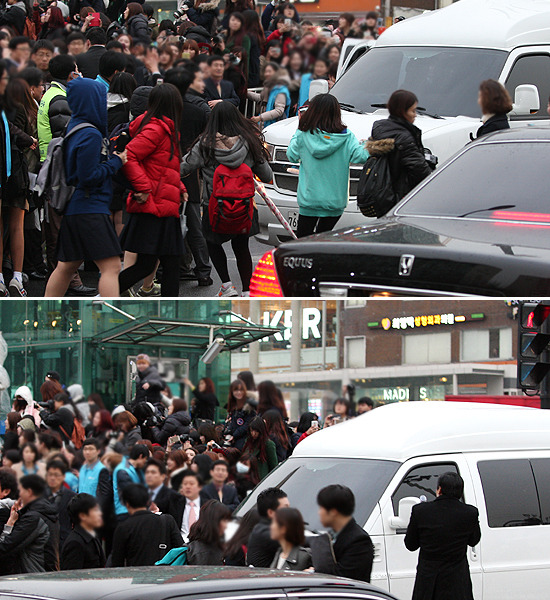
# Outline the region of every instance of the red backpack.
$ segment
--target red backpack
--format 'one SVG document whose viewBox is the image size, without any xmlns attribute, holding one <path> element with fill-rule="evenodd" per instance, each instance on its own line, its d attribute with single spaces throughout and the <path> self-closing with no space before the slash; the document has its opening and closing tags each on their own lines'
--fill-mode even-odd
<svg viewBox="0 0 550 600">
<path fill-rule="evenodd" d="M 213 232 L 223 234 L 248 234 L 251 230 L 253 218 L 255 189 L 253 175 L 251 168 L 243 163 L 236 170 L 220 164 L 214 172 L 213 185 L 213 191 L 209 201 L 209 221 Z"/>
</svg>

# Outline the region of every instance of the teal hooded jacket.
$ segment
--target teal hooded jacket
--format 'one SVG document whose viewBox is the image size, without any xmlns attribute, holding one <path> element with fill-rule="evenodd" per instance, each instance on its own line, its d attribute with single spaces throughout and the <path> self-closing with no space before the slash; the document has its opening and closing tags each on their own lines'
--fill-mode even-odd
<svg viewBox="0 0 550 600">
<path fill-rule="evenodd" d="M 300 162 L 298 190 L 297 195 L 300 215 L 319 217 L 337 217 L 343 213 L 348 203 L 349 195 L 349 164 L 364 164 L 369 156 L 363 144 L 359 142 L 354 134 L 346 130 L 342 133 L 329 133 L 318 130 L 314 132 L 305 132 L 298 130 L 291 140 L 286 154 L 291 162 Z"/>
</svg>

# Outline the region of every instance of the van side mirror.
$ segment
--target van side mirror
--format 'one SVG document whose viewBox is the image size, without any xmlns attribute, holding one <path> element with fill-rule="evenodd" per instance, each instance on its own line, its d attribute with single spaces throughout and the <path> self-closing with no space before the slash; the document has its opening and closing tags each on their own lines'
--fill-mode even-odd
<svg viewBox="0 0 550 600">
<path fill-rule="evenodd" d="M 411 518 L 412 510 L 415 505 L 420 503 L 420 499 L 415 497 L 402 498 L 399 502 L 398 515 L 399 516 L 390 518 L 390 528 L 397 530 L 402 530 L 407 529 Z"/>
<path fill-rule="evenodd" d="M 328 81 L 323 79 L 313 80 L 310 85 L 308 98 L 310 102 L 315 96 L 328 93 L 329 90 L 328 85 Z"/>
<path fill-rule="evenodd" d="M 514 116 L 528 116 L 537 113 L 540 108 L 540 98 L 537 86 L 529 84 L 524 84 L 516 87 L 515 92 L 513 108 L 509 115 Z"/>
</svg>

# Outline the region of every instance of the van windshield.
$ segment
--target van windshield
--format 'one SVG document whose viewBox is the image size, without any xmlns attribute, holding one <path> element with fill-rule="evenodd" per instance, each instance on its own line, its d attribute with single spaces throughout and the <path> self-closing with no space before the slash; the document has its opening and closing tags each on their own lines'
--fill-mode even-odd
<svg viewBox="0 0 550 600">
<path fill-rule="evenodd" d="M 323 530 L 318 518 L 317 494 L 322 488 L 331 484 L 339 484 L 347 486 L 353 491 L 356 499 L 355 518 L 361 526 L 365 524 L 384 491 L 400 466 L 397 462 L 385 460 L 334 458 L 290 458 L 267 476 L 238 509 L 235 516 L 240 519 L 255 506 L 258 494 L 269 487 L 279 487 L 287 493 L 291 506 L 300 509 L 309 530 L 316 531 Z"/>
<path fill-rule="evenodd" d="M 398 89 L 405 89 L 414 92 L 419 100 L 419 105 L 429 113 L 445 117 L 454 117 L 461 115 L 477 118 L 481 115 L 477 102 L 479 85 L 485 79 L 498 79 L 508 55 L 505 51 L 486 49 L 443 47 L 375 47 L 357 62 L 338 80 L 331 92 L 342 103 L 350 105 L 365 112 L 372 112 L 377 109 L 373 105 L 386 104 L 391 94 Z"/>
</svg>

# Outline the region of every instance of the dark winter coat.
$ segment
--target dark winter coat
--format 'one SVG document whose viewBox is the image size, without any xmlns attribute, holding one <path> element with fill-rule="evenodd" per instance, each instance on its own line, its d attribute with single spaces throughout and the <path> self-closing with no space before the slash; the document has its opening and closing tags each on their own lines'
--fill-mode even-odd
<svg viewBox="0 0 550 600">
<path fill-rule="evenodd" d="M 211 0 L 211 1 L 200 4 L 198 8 L 192 7 L 186 13 L 189 20 L 196 25 L 204 27 L 208 32 L 215 33 L 214 28 L 219 12 L 218 8 L 219 0 Z"/>
<path fill-rule="evenodd" d="M 61 407 L 60 409 L 52 413 L 46 410 L 42 410 L 40 413 L 40 417 L 46 426 L 56 432 L 61 436 L 62 440 L 68 443 L 71 438 L 74 426 L 74 414 L 67 407 Z"/>
<path fill-rule="evenodd" d="M 248 541 L 247 566 L 251 566 L 257 568 L 269 568 L 271 565 L 275 556 L 279 549 L 279 543 L 271 539 L 270 530 L 270 520 L 261 516 L 259 523 L 256 524 L 251 533 Z"/>
<path fill-rule="evenodd" d="M 467 547 L 477 545 L 481 538 L 478 509 L 473 506 L 465 504 L 454 498 L 443 496 L 432 502 L 418 504 L 413 509 L 405 540 L 405 544 L 408 550 L 413 551 L 420 550 L 413 600 L 473 600 L 472 586 L 467 557 Z"/>
<path fill-rule="evenodd" d="M 107 98 L 107 114 L 108 124 L 107 129 L 109 136 L 118 125 L 129 123 L 130 119 L 130 100 L 119 94 L 108 93 Z"/>
<path fill-rule="evenodd" d="M 106 558 L 102 546 L 100 538 L 94 536 L 77 525 L 67 538 L 62 548 L 61 557 L 61 569 L 64 570 L 88 569 L 103 568 L 106 562 Z"/>
<path fill-rule="evenodd" d="M 89 48 L 86 52 L 77 56 L 76 61 L 78 67 L 84 78 L 95 79 L 99 73 L 99 62 L 106 50 L 105 46 L 95 45 Z"/>
<path fill-rule="evenodd" d="M 17 166 L 18 158 L 22 158 L 22 154 L 15 155 L 14 149 L 21 151 L 27 148 L 33 144 L 32 137 L 28 135 L 8 120 L 9 130 L 11 140 L 12 156 L 12 172 L 10 177 L 10 181 L 14 180 L 21 184 L 19 178 L 23 173 L 17 172 Z M 8 194 L 14 188 L 8 182 L 6 167 L 6 152 L 5 143 L 0 143 L 0 198 L 4 189 Z M 0 139 L 5 140 L 4 124 L 3 119 L 0 119 Z M 19 162 L 20 166 L 23 163 Z"/>
<path fill-rule="evenodd" d="M 130 135 L 132 139 L 126 147 L 128 160 L 123 169 L 124 173 L 132 184 L 135 192 L 144 192 L 149 194 L 147 201 L 140 204 L 134 198 L 134 192 L 130 193 L 127 203 L 127 213 L 145 213 L 160 217 L 179 217 L 182 195 L 185 191 L 185 187 L 180 179 L 180 158 L 179 139 L 176 148 L 172 148 L 172 143 L 174 128 L 174 123 L 168 118 L 161 119 L 153 118 L 140 132 L 139 130 L 144 114 L 130 123 Z"/>
<path fill-rule="evenodd" d="M 478 138 L 484 135 L 498 131 L 503 130 L 509 129 L 510 126 L 507 114 L 495 114 L 486 121 L 478 130 L 476 136 Z"/>
<path fill-rule="evenodd" d="M 151 42 L 151 34 L 148 23 L 147 17 L 143 14 L 138 14 L 128 19 L 127 25 L 128 33 L 134 42 L 142 42 L 148 46 Z"/>
<path fill-rule="evenodd" d="M 312 562 L 311 551 L 303 547 L 295 546 L 291 551 L 280 570 L 303 571 L 312 567 Z M 279 550 L 276 554 L 270 566 L 271 569 L 278 569 L 278 563 L 282 550 Z"/>
<path fill-rule="evenodd" d="M 223 550 L 216 545 L 209 545 L 200 541 L 193 541 L 188 544 L 187 560 L 189 565 L 223 566 Z"/>
<path fill-rule="evenodd" d="M 72 529 L 72 522 L 67 508 L 71 500 L 76 494 L 71 490 L 68 487 L 62 486 L 58 494 L 54 497 L 48 487 L 46 491 L 46 496 L 54 508 L 57 514 L 59 523 L 59 548 L 62 548 Z"/>
<path fill-rule="evenodd" d="M 28 504 L 19 511 L 19 518 L 9 535 L 4 532 L 0 535 L 0 557 L 5 555 L 16 556 L 19 564 L 18 572 L 27 573 L 51 571 L 59 571 L 59 525 L 56 511 L 46 498 L 42 497 Z"/>
<path fill-rule="evenodd" d="M 367 150 L 371 156 L 380 156 L 389 153 L 390 169 L 394 190 L 400 199 L 402 198 L 432 172 L 425 158 L 420 129 L 403 119 L 390 116 L 388 119 L 378 121 L 373 125 L 372 136 L 367 144 Z"/>
<path fill-rule="evenodd" d="M 181 534 L 172 516 L 166 514 L 158 515 L 145 510 L 135 513 L 119 524 L 115 531 L 113 540 L 112 561 L 113 567 L 154 565 L 159 560 L 171 549 L 183 546 Z"/>
<path fill-rule="evenodd" d="M 161 428 L 155 427 L 153 430 L 153 435 L 155 443 L 165 446 L 168 440 L 171 436 L 188 434 L 190 430 L 191 419 L 187 413 L 183 411 L 179 411 L 167 417 Z"/>
<path fill-rule="evenodd" d="M 192 391 L 195 400 L 191 410 L 193 419 L 197 419 L 214 421 L 215 417 L 215 410 L 218 405 L 219 407 L 219 402 L 215 394 L 206 392 L 201 392 L 195 387 Z"/>
<path fill-rule="evenodd" d="M 155 404 L 161 401 L 161 390 L 163 390 L 165 386 L 165 382 L 161 377 L 156 367 L 151 365 L 143 371 L 138 371 L 137 375 L 135 400 L 134 404 L 136 405 L 141 402 L 148 402 Z M 148 389 L 144 389 L 144 384 L 148 383 L 149 385 Z"/>
<path fill-rule="evenodd" d="M 232 511 L 236 509 L 240 503 L 240 502 L 236 488 L 232 485 L 224 485 L 222 488 L 222 503 Z M 202 491 L 202 496 L 210 500 L 214 500 L 218 501 L 220 500 L 218 492 L 214 484 L 210 483 L 205 486 Z"/>
<path fill-rule="evenodd" d="M 13 28 L 18 36 L 23 36 L 27 15 L 24 2 L 20 1 L 15 4 L 6 8 L 0 16 L 0 26 L 8 26 Z"/>
<path fill-rule="evenodd" d="M 240 410 L 234 410 L 228 415 L 228 419 L 225 426 L 224 435 L 229 435 L 233 436 L 232 446 L 242 451 L 244 447 L 248 433 L 248 428 L 251 421 L 257 414 L 253 407 L 248 403 Z"/>
</svg>

